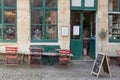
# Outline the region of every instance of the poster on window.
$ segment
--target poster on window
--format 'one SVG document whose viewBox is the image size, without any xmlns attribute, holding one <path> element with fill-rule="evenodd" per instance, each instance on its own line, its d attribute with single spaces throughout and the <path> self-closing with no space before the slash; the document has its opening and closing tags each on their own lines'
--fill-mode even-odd
<svg viewBox="0 0 120 80">
<path fill-rule="evenodd" d="M 79 35 L 79 27 L 81 26 L 73 26 L 73 35 Z"/>
<path fill-rule="evenodd" d="M 68 27 L 62 27 L 62 36 L 68 36 Z"/>
<path fill-rule="evenodd" d="M 73 35 L 79 35 L 79 27 L 81 26 L 73 26 Z"/>
</svg>

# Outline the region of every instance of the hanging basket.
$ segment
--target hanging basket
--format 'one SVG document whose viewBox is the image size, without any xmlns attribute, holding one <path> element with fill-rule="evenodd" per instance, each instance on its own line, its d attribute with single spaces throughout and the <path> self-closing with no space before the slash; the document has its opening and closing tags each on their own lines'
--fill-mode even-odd
<svg viewBox="0 0 120 80">
<path fill-rule="evenodd" d="M 107 36 L 107 29 L 106 31 L 103 27 L 99 33 L 99 35 L 102 40 L 106 38 Z"/>
</svg>

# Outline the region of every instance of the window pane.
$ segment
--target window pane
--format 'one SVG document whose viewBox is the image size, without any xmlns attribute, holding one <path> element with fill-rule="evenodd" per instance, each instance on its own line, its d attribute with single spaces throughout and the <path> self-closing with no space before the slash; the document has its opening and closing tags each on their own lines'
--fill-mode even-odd
<svg viewBox="0 0 120 80">
<path fill-rule="evenodd" d="M 46 0 L 46 7 L 55 8 L 56 6 L 56 4 L 57 0 Z"/>
<path fill-rule="evenodd" d="M 46 29 L 46 38 L 50 40 L 56 40 L 56 26 L 47 26 Z"/>
<path fill-rule="evenodd" d="M 114 15 L 116 14 L 112 15 L 109 15 L 109 38 L 112 39 L 120 39 L 120 15 Z"/>
<path fill-rule="evenodd" d="M 13 10 L 9 11 L 11 10 L 7 11 L 5 11 L 4 14 L 4 23 L 10 23 L 8 24 L 13 23 L 15 24 L 16 22 L 16 12 Z"/>
<path fill-rule="evenodd" d="M 16 27 L 14 26 L 9 25 L 5 25 L 4 28 L 4 39 L 7 40 L 15 40 L 16 38 L 16 34 L 15 36 L 16 32 Z"/>
<path fill-rule="evenodd" d="M 119 6 L 118 3 L 119 5 L 119 0 L 109 0 L 109 11 L 118 11 L 119 7 Z"/>
<path fill-rule="evenodd" d="M 81 26 L 80 22 L 80 18 L 81 20 L 80 15 L 80 11 L 72 11 L 71 14 L 71 39 L 80 39 L 81 34 L 80 33 L 81 29 L 80 31 L 81 27 L 80 24 Z M 76 28 L 78 33 L 79 31 L 79 34 L 75 34 L 76 32 Z"/>
<path fill-rule="evenodd" d="M 4 4 L 6 6 L 15 6 L 16 4 L 16 0 L 3 0 L 5 1 Z"/>
<path fill-rule="evenodd" d="M 77 6 L 81 7 L 82 4 L 81 3 L 82 0 L 72 0 L 72 6 Z"/>
<path fill-rule="evenodd" d="M 85 7 L 94 7 L 94 0 L 85 0 Z"/>
<path fill-rule="evenodd" d="M 32 40 L 41 40 L 42 38 L 42 26 L 32 26 L 32 30 L 31 28 L 32 32 L 31 30 L 32 37 Z"/>
<path fill-rule="evenodd" d="M 32 24 L 43 24 L 43 18 L 42 11 L 32 11 Z"/>
<path fill-rule="evenodd" d="M 1 9 L 0 11 L 0 25 L 1 23 L 2 17 L 1 13 Z"/>
<path fill-rule="evenodd" d="M 32 0 L 32 6 L 35 7 L 42 7 L 42 0 Z"/>
<path fill-rule="evenodd" d="M 2 25 L 0 25 L 0 41 L 2 38 Z"/>
<path fill-rule="evenodd" d="M 56 24 L 56 11 L 46 11 L 46 24 Z"/>
</svg>

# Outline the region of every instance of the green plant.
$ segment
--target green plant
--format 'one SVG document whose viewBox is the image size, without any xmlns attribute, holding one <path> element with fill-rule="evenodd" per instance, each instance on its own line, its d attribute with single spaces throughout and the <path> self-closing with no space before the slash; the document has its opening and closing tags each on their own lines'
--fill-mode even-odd
<svg viewBox="0 0 120 80">
<path fill-rule="evenodd" d="M 100 37 L 103 41 L 107 36 L 107 30 L 106 30 L 103 28 L 102 28 L 99 34 Z"/>
<path fill-rule="evenodd" d="M 102 42 L 101 46 L 102 44 L 101 48 L 101 51 L 103 51 L 103 41 L 107 36 L 107 29 L 106 31 L 103 27 L 99 33 L 99 37 L 101 38 Z"/>
</svg>

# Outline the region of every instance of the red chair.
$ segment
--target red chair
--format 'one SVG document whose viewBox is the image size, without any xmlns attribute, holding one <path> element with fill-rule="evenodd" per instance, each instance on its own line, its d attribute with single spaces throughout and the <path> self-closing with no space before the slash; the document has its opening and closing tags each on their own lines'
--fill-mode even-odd
<svg viewBox="0 0 120 80">
<path fill-rule="evenodd" d="M 68 68 L 70 61 L 70 57 L 71 51 L 69 50 L 63 50 L 61 49 L 60 51 L 59 64 L 65 64 L 66 66 L 66 68 Z"/>
<path fill-rule="evenodd" d="M 33 66 L 40 66 L 42 57 L 42 54 L 44 50 L 43 48 L 30 48 L 30 65 Z"/>
<path fill-rule="evenodd" d="M 18 58 L 17 60 L 18 56 L 18 52 L 17 54 L 18 50 L 17 47 L 6 47 L 6 57 L 5 55 L 6 61 L 6 65 L 18 65 Z"/>
</svg>

